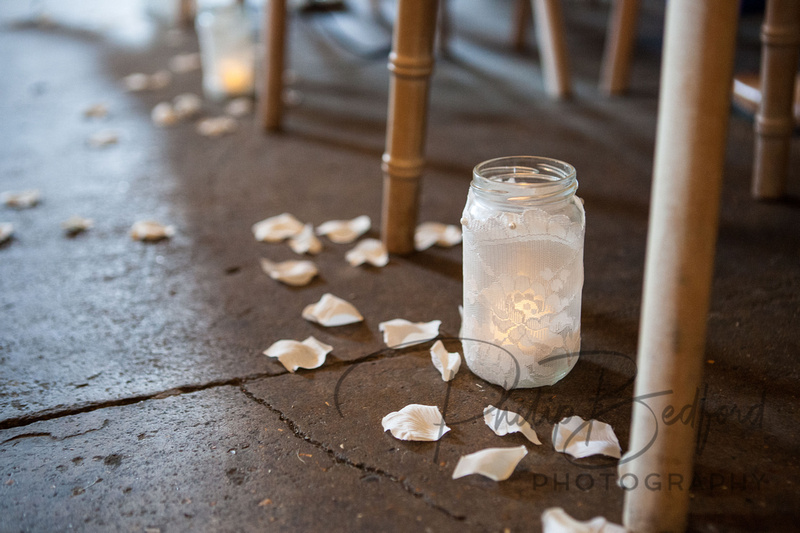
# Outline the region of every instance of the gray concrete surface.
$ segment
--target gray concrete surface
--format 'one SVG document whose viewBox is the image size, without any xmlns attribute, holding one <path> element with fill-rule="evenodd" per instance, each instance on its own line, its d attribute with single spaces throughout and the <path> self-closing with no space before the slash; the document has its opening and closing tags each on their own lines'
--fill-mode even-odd
<svg viewBox="0 0 800 533">
<path fill-rule="evenodd" d="M 576 94 L 570 101 L 554 102 L 544 97 L 535 46 L 517 54 L 508 47 L 512 2 L 452 2 L 453 38 L 447 53 L 440 53 L 433 81 L 421 219 L 458 223 L 473 165 L 499 155 L 540 153 L 575 164 L 587 212 L 582 360 L 565 380 L 553 387 L 504 395 L 464 369 L 447 385 L 430 365 L 427 346 L 385 351 L 377 325 L 386 319 L 442 320 L 441 335 L 454 338 L 460 326 L 461 248 L 435 249 L 391 260 L 386 268 L 351 268 L 343 259 L 348 246 L 329 243 L 316 259 L 322 275 L 304 289 L 281 286 L 261 272 L 258 258 L 294 259 L 287 245 L 256 243 L 249 230 L 254 222 L 285 211 L 313 224 L 368 214 L 377 228 L 388 77 L 384 61 L 352 53 L 381 52 L 389 35 L 356 7 L 339 19 L 294 15 L 291 29 L 290 62 L 300 103 L 287 110 L 284 133 L 263 135 L 252 116 L 240 119 L 238 132 L 216 140 L 198 136 L 192 122 L 161 129 L 150 122 L 151 107 L 180 93 L 200 91 L 200 72 L 176 74 L 170 86 L 154 92 L 126 93 L 120 81 L 126 74 L 164 69 L 172 55 L 198 50 L 193 31 L 169 30 L 144 16 L 139 2 L 5 0 L 0 8 L 0 191 L 40 188 L 43 202 L 29 211 L 0 207 L 0 220 L 14 223 L 15 238 L 0 248 L 0 531 L 537 531 L 542 510 L 558 505 L 581 520 L 600 515 L 619 522 L 622 502 L 614 462 L 599 457 L 573 461 L 551 449 L 551 426 L 567 413 L 611 422 L 625 450 L 627 443 L 655 127 L 662 15 L 659 2 L 645 2 L 630 95 L 604 99 L 595 91 L 607 12 L 603 3 L 566 2 L 567 25 Z M 704 400 L 690 518 L 691 531 L 796 531 L 798 520 L 798 319 L 800 307 L 800 147 L 794 139 L 788 201 L 757 204 L 748 195 L 753 123 L 732 110 L 706 365 Z M 486 403 L 499 402 L 528 416 L 541 438 L 508 481 L 450 477 L 458 457 L 485 447 L 524 445 L 522 436 L 495 437 L 478 417 Z M 410 403 L 438 405 L 453 430 L 437 443 L 405 443 L 381 432 L 381 417 Z M 322 368 L 290 374 L 260 353 L 277 339 L 303 339 L 311 334 L 335 348 Z M 328 291 L 352 301 L 367 319 L 363 324 L 328 329 L 307 323 L 299 312 Z M 151 217 L 176 226 L 174 238 L 154 244 L 134 243 L 127 234 L 133 221 Z M 740 31 L 738 69 L 758 68 L 758 18 L 744 17 Z M 65 237 L 59 224 L 74 213 L 93 218 L 94 228 L 73 238 Z M 118 144 L 92 149 L 85 140 L 102 129 L 119 132 Z M 341 47 L 337 30 L 364 27 L 363 39 Z M 101 101 L 110 107 L 106 118 L 84 118 L 83 110 Z M 221 106 L 206 101 L 203 114 L 218 115 Z"/>
</svg>

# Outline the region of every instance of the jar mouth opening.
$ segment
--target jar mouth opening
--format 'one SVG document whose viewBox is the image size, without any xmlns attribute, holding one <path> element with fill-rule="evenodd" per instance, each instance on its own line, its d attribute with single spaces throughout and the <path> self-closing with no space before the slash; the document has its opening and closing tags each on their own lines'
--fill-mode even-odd
<svg viewBox="0 0 800 533">
<path fill-rule="evenodd" d="M 535 199 L 543 200 L 560 198 L 574 193 L 577 188 L 576 171 L 572 165 L 552 158 L 533 156 L 511 156 L 492 159 L 481 163 L 474 167 L 472 187 L 482 192 L 503 196 L 510 200 L 517 196 L 521 199 Z"/>
</svg>

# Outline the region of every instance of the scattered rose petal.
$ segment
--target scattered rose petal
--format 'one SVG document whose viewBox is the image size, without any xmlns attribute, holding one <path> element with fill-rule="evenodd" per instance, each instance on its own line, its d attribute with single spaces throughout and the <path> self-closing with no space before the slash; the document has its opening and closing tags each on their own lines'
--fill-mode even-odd
<svg viewBox="0 0 800 533">
<path fill-rule="evenodd" d="M 225 107 L 225 113 L 234 117 L 242 117 L 252 113 L 253 107 L 253 103 L 251 99 L 247 97 L 241 97 L 231 100 Z"/>
<path fill-rule="evenodd" d="M 581 458 L 599 454 L 605 455 L 619 459 L 621 455 L 621 449 L 617 438 L 612 428 L 609 424 L 592 419 L 587 422 L 578 416 L 572 416 L 561 420 L 553 429 L 552 441 L 556 451 L 569 454 L 576 458 Z"/>
<path fill-rule="evenodd" d="M 302 317 L 312 322 L 318 323 L 324 326 L 329 327 L 339 326 L 356 323 L 363 321 L 363 317 L 353 305 L 346 301 L 329 293 L 325 293 L 317 303 L 309 305 L 302 311 Z"/>
<path fill-rule="evenodd" d="M 512 448 L 489 448 L 461 457 L 458 462 L 451 478 L 455 479 L 473 474 L 480 474 L 495 481 L 501 481 L 509 478 L 518 464 L 528 452 L 525 445 Z"/>
<path fill-rule="evenodd" d="M 149 75 L 142 73 L 133 73 L 123 78 L 123 84 L 127 90 L 131 92 L 135 92 L 142 91 L 148 89 L 149 83 Z"/>
<path fill-rule="evenodd" d="M 304 230 L 304 225 L 295 217 L 287 212 L 282 214 L 270 217 L 254 224 L 251 228 L 256 240 L 264 242 L 279 242 L 298 235 Z"/>
<path fill-rule="evenodd" d="M 576 520 L 570 516 L 561 508 L 548 508 L 543 513 L 541 517 L 543 533 L 625 533 L 626 529 L 622 526 L 609 522 L 603 517 L 596 517 L 588 521 L 583 522 Z"/>
<path fill-rule="evenodd" d="M 34 189 L 17 192 L 13 192 L 9 191 L 2 194 L 3 203 L 7 206 L 19 209 L 25 209 L 33 207 L 37 205 L 41 198 L 40 190 Z"/>
<path fill-rule="evenodd" d="M 184 93 L 176 96 L 173 100 L 172 106 L 175 113 L 179 119 L 186 119 L 196 116 L 202 108 L 202 100 L 198 95 L 191 93 Z"/>
<path fill-rule="evenodd" d="M 440 319 L 425 323 L 413 323 L 404 319 L 394 319 L 379 324 L 379 329 L 383 334 L 383 339 L 388 348 L 404 345 L 409 345 L 424 342 L 433 339 L 439 335 Z"/>
<path fill-rule="evenodd" d="M 76 215 L 75 215 L 62 222 L 62 227 L 68 235 L 73 236 L 78 234 L 92 227 L 93 223 L 91 219 L 86 218 Z"/>
<path fill-rule="evenodd" d="M 13 235 L 14 231 L 13 224 L 5 222 L 0 224 L 0 244 L 5 243 L 10 240 Z"/>
<path fill-rule="evenodd" d="M 293 340 L 280 340 L 271 345 L 268 349 L 263 352 L 266 356 L 277 358 L 289 372 L 295 372 L 298 368 L 311 369 L 320 367 L 325 361 L 327 354 L 333 350 L 332 346 L 325 344 L 310 336 L 301 342 Z"/>
<path fill-rule="evenodd" d="M 235 131 L 237 127 L 237 123 L 233 118 L 226 116 L 217 116 L 219 117 L 207 118 L 202 120 L 198 123 L 197 128 L 198 133 L 204 136 L 213 137 L 217 137 L 231 133 Z"/>
<path fill-rule="evenodd" d="M 172 74 L 167 70 L 159 70 L 150 76 L 148 82 L 148 89 L 154 90 L 163 88 L 170 84 L 172 80 Z"/>
<path fill-rule="evenodd" d="M 102 103 L 97 104 L 93 105 L 84 110 L 84 116 L 88 118 L 102 118 L 108 115 L 108 109 L 106 105 Z"/>
<path fill-rule="evenodd" d="M 302 254 L 306 253 L 314 255 L 319 253 L 322 249 L 322 242 L 315 236 L 312 224 L 306 224 L 301 232 L 294 236 L 290 237 L 289 244 L 290 247 L 295 253 Z"/>
<path fill-rule="evenodd" d="M 353 248 L 346 253 L 345 257 L 351 266 L 358 266 L 367 263 L 377 267 L 382 267 L 389 263 L 388 252 L 381 240 L 375 239 L 363 239 Z"/>
<path fill-rule="evenodd" d="M 382 420 L 382 424 L 384 432 L 388 430 L 396 439 L 411 441 L 437 441 L 450 430 L 437 407 L 417 404 L 411 404 L 398 411 L 387 414 Z"/>
<path fill-rule="evenodd" d="M 318 235 L 326 235 L 332 242 L 341 244 L 352 243 L 371 228 L 371 220 L 367 215 L 363 215 L 350 220 L 334 220 L 325 222 L 317 227 L 316 231 Z"/>
<path fill-rule="evenodd" d="M 531 442 L 538 445 L 542 445 L 533 427 L 519 414 L 505 410 L 501 410 L 489 404 L 484 410 L 484 420 L 487 426 L 493 430 L 496 435 L 503 436 L 512 433 L 520 432 Z"/>
<path fill-rule="evenodd" d="M 163 127 L 173 125 L 178 122 L 179 118 L 178 114 L 174 110 L 172 104 L 168 102 L 161 102 L 154 107 L 151 112 L 151 120 L 157 125 Z"/>
<path fill-rule="evenodd" d="M 134 73 L 124 77 L 122 81 L 126 89 L 131 92 L 136 92 L 159 89 L 166 87 L 171 82 L 172 76 L 170 72 L 166 70 L 160 70 L 151 75 L 142 73 Z"/>
<path fill-rule="evenodd" d="M 106 130 L 104 131 L 98 132 L 89 137 L 87 142 L 91 147 L 98 148 L 118 143 L 119 137 L 117 132 L 110 130 Z"/>
<path fill-rule="evenodd" d="M 277 263 L 261 258 L 261 264 L 262 268 L 271 278 L 293 286 L 302 286 L 308 284 L 318 273 L 317 267 L 310 261 L 286 261 Z"/>
<path fill-rule="evenodd" d="M 188 53 L 184 54 L 178 54 L 172 57 L 169 62 L 169 67 L 172 72 L 177 73 L 185 73 L 197 70 L 201 67 L 200 54 L 198 53 Z"/>
<path fill-rule="evenodd" d="M 442 376 L 442 379 L 447 382 L 453 379 L 460 368 L 461 358 L 459 352 L 449 353 L 440 339 L 432 346 L 430 351 L 433 364 Z"/>
<path fill-rule="evenodd" d="M 462 239 L 462 235 L 460 227 L 453 225 L 446 225 L 441 223 L 431 222 L 421 223 L 416 229 L 415 234 L 415 250 L 422 251 L 427 249 L 434 245 L 445 247 L 451 247 L 460 243 Z"/>
<path fill-rule="evenodd" d="M 131 238 L 135 240 L 153 242 L 174 236 L 175 231 L 173 226 L 167 226 L 155 221 L 146 220 L 134 223 L 131 229 Z"/>
</svg>

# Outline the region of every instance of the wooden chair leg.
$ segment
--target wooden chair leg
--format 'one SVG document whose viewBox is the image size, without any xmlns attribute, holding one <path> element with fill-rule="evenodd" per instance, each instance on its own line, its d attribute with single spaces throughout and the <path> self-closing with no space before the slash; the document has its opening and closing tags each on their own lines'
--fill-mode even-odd
<svg viewBox="0 0 800 533">
<path fill-rule="evenodd" d="M 794 125 L 793 111 L 794 89 L 800 43 L 800 3 L 796 0 L 768 0 L 765 19 L 761 33 L 762 46 L 760 84 L 762 97 L 760 106 L 755 118 L 755 141 L 752 195 L 760 199 L 772 199 L 782 197 L 785 193 L 792 130 Z"/>
<path fill-rule="evenodd" d="M 433 51 L 436 25 L 438 0 L 399 0 L 389 64 L 391 74 L 387 126 L 386 149 L 382 159 L 383 182 L 382 238 L 390 253 L 405 254 L 414 251 L 414 232 L 416 227 L 420 178 L 424 164 L 423 158 L 427 112 L 429 78 L 434 64 Z"/>
<path fill-rule="evenodd" d="M 619 465 L 620 482 L 626 489 L 623 517 L 626 528 L 632 532 L 681 532 L 685 530 L 696 440 L 696 425 L 685 420 L 666 425 L 663 421 L 671 405 L 674 420 L 684 406 L 692 407 L 701 384 L 708 313 L 728 121 L 739 2 L 698 2 L 694 0 L 670 0 L 667 8 L 652 195 L 646 257 L 646 265 L 631 432 L 629 448 Z M 657 482 L 663 490 L 652 490 Z"/>
<path fill-rule="evenodd" d="M 532 20 L 532 8 L 530 0 L 516 0 L 512 24 L 512 42 L 514 49 L 519 52 L 523 51 L 526 45 L 526 36 Z"/>
<path fill-rule="evenodd" d="M 196 0 L 180 0 L 179 5 L 179 24 L 188 27 L 193 27 L 196 13 Z"/>
<path fill-rule="evenodd" d="M 541 58 L 546 92 L 552 97 L 559 98 L 568 96 L 571 91 L 571 85 L 568 62 L 568 57 L 564 33 L 564 23 L 559 0 L 531 0 L 533 8 L 537 39 Z"/>
<path fill-rule="evenodd" d="M 282 97 L 286 39 L 286 0 L 269 0 L 267 9 L 265 7 L 264 34 L 263 39 L 265 50 L 265 63 L 263 83 L 259 104 L 262 127 L 268 131 L 276 131 L 280 129 L 283 109 Z"/>
<path fill-rule="evenodd" d="M 611 18 L 607 30 L 601 69 L 600 90 L 608 96 L 620 94 L 626 91 L 629 85 L 630 69 L 636 34 L 636 24 L 640 6 L 640 0 L 613 0 Z"/>
</svg>

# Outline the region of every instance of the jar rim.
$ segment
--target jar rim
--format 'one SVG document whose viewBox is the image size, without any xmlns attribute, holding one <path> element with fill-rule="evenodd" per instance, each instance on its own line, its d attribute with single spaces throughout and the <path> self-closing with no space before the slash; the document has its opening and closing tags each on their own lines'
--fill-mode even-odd
<svg viewBox="0 0 800 533">
<path fill-rule="evenodd" d="M 479 192 L 512 200 L 554 201 L 574 194 L 577 189 L 576 169 L 571 165 L 556 159 L 539 156 L 506 156 L 487 160 L 475 166 L 473 170 L 473 181 L 471 186 Z"/>
</svg>

